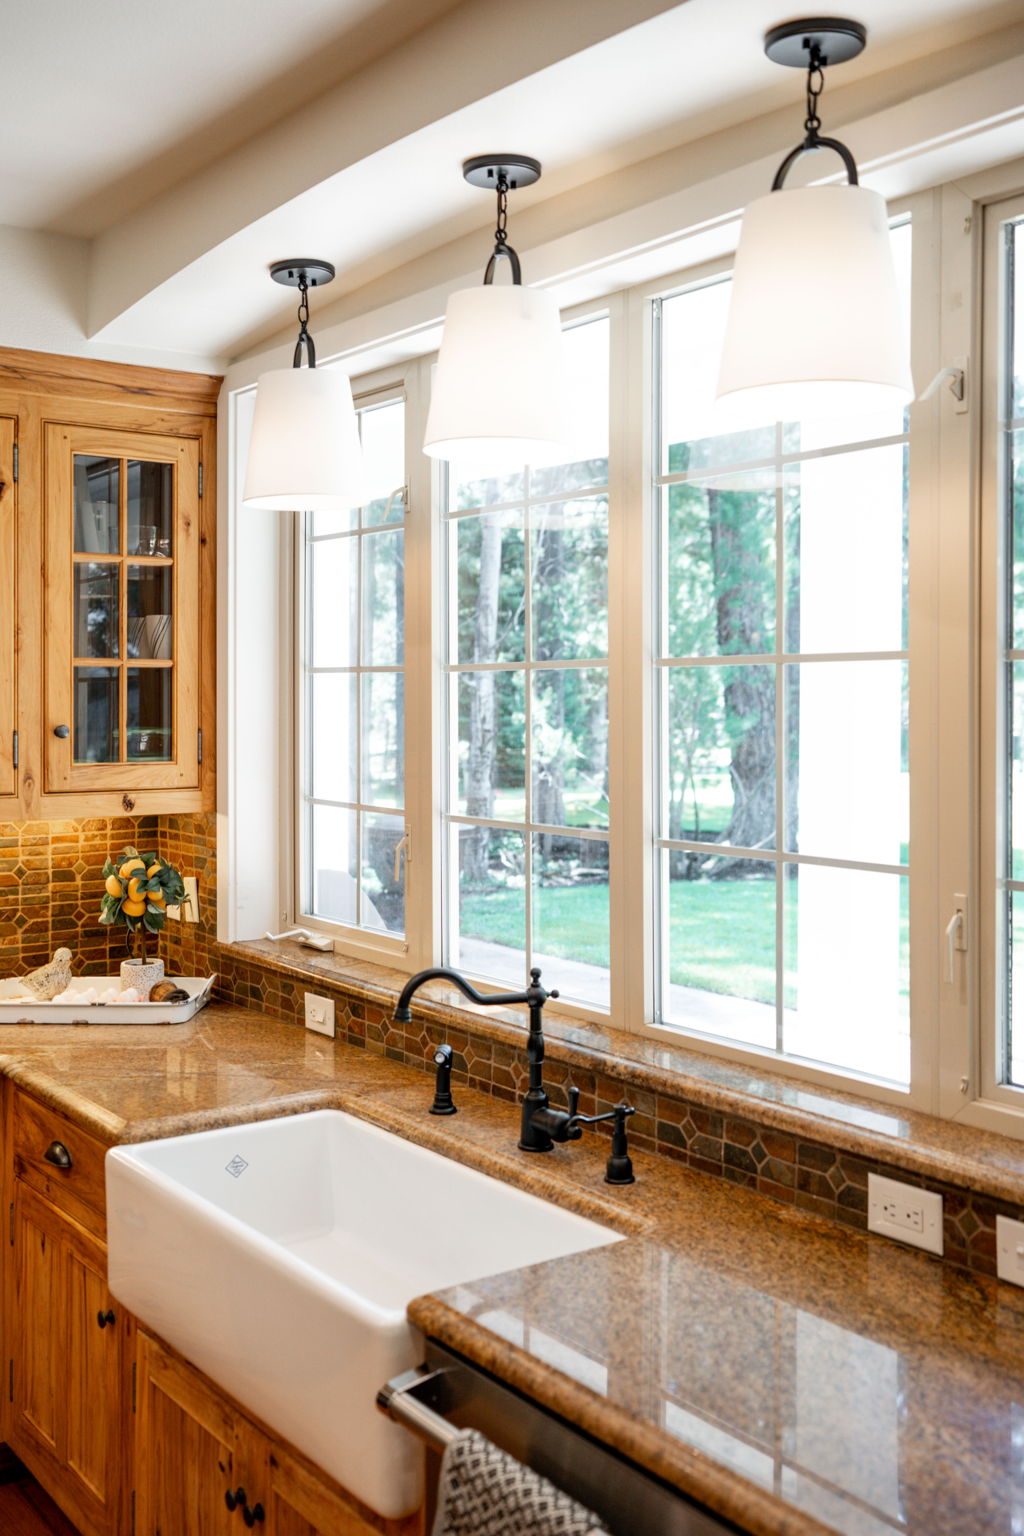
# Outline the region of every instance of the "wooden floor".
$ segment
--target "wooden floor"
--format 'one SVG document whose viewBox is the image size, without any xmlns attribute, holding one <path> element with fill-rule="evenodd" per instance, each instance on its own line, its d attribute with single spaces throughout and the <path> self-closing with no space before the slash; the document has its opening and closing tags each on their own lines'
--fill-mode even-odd
<svg viewBox="0 0 1024 1536">
<path fill-rule="evenodd" d="M 5 1536 L 80 1536 L 77 1531 L 43 1490 L 31 1477 L 26 1477 L 0 1485 L 0 1531 Z"/>
</svg>

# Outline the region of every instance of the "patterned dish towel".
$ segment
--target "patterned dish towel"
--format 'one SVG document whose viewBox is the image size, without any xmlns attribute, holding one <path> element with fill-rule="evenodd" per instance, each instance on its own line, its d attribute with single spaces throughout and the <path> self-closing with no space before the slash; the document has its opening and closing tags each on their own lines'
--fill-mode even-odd
<svg viewBox="0 0 1024 1536">
<path fill-rule="evenodd" d="M 444 1451 L 438 1490 L 438 1508 L 432 1536 L 607 1536 L 599 1519 L 534 1471 L 503 1452 L 476 1430 L 461 1430 Z"/>
</svg>

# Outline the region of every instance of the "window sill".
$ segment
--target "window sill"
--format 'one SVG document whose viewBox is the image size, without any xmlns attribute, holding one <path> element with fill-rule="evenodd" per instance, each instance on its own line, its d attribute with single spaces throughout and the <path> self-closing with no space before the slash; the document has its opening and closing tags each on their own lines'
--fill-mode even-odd
<svg viewBox="0 0 1024 1536">
<path fill-rule="evenodd" d="M 1024 1203 L 1024 1144 L 1004 1135 L 800 1082 L 778 1073 L 739 1067 L 687 1048 L 565 1018 L 549 1007 L 545 1015 L 546 1061 L 611 1080 L 616 1092 L 651 1096 L 641 1112 L 659 1122 L 669 1112 L 665 1101 L 683 1101 L 709 1113 L 736 1118 L 924 1178 L 1018 1205 Z M 297 944 L 256 941 L 217 945 L 222 957 L 286 977 L 336 989 L 348 998 L 380 1011 L 383 1023 L 389 1019 L 407 975 L 390 967 L 305 950 Z M 444 982 L 431 982 L 416 996 L 415 1015 L 424 1021 L 521 1051 L 526 1034 L 523 1009 L 475 1007 Z"/>
</svg>

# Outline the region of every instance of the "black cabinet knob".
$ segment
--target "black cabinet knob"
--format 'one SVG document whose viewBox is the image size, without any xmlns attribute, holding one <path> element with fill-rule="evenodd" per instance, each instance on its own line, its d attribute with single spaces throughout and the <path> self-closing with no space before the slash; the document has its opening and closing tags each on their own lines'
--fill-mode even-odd
<svg viewBox="0 0 1024 1536">
<path fill-rule="evenodd" d="M 70 734 L 70 727 L 64 723 L 55 727 L 53 731 L 54 736 L 61 739 L 66 739 Z"/>
<path fill-rule="evenodd" d="M 72 1168 L 72 1157 L 64 1144 L 58 1141 L 53 1141 L 43 1154 L 44 1159 L 56 1167 L 66 1170 Z"/>
<path fill-rule="evenodd" d="M 248 1528 L 252 1528 L 255 1523 L 262 1523 L 266 1517 L 261 1503 L 257 1502 L 255 1506 L 250 1508 L 247 1504 L 243 1510 L 243 1518 L 245 1523 Z"/>
<path fill-rule="evenodd" d="M 246 1504 L 246 1496 L 244 1488 L 239 1487 L 234 1491 L 228 1489 L 225 1493 L 225 1503 L 229 1511 L 233 1512 L 237 1508 Z"/>
<path fill-rule="evenodd" d="M 106 1312 L 102 1311 L 98 1312 L 97 1316 L 98 1326 L 102 1329 L 109 1325 L 113 1325 L 116 1321 L 116 1316 L 113 1310 L 108 1309 Z"/>
</svg>

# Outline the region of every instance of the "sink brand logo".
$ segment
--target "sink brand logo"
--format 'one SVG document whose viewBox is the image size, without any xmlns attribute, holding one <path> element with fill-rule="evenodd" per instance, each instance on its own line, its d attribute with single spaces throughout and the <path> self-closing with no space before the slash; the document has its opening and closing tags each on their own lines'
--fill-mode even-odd
<svg viewBox="0 0 1024 1536">
<path fill-rule="evenodd" d="M 238 1179 L 249 1165 L 247 1161 L 240 1155 L 235 1155 L 226 1166 L 225 1170 L 235 1178 Z"/>
</svg>

